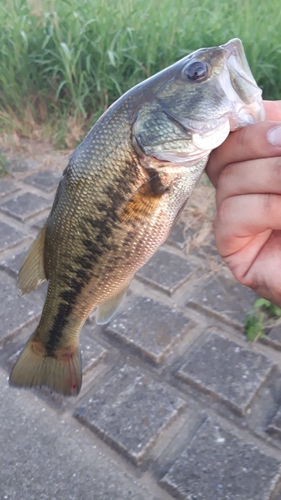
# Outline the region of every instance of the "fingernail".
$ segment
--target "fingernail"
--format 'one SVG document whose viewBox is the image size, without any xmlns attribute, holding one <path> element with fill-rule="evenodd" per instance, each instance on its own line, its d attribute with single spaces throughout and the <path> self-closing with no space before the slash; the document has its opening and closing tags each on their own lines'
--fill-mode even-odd
<svg viewBox="0 0 281 500">
<path fill-rule="evenodd" d="M 274 128 L 269 130 L 267 134 L 268 141 L 274 146 L 281 147 L 281 126 L 278 126 Z"/>
</svg>

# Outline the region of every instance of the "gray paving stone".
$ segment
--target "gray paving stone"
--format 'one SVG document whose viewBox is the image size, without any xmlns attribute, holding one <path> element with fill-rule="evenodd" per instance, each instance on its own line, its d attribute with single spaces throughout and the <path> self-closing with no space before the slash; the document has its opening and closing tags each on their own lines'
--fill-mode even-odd
<svg viewBox="0 0 281 500">
<path fill-rule="evenodd" d="M 32 193 L 23 193 L 25 194 L 16 197 L 10 200 L 5 202 L 0 205 L 0 209 L 5 213 L 21 221 L 21 222 L 25 222 L 29 218 L 37 214 L 51 206 L 52 202 L 40 196 L 38 196 Z"/>
<path fill-rule="evenodd" d="M 132 367 L 125 365 L 106 382 L 89 398 L 87 402 L 75 411 L 75 416 L 92 430 L 96 432 L 106 441 L 130 459 L 136 464 L 141 463 L 146 457 L 149 450 L 155 443 L 163 431 L 179 414 L 185 406 L 184 401 L 173 394 L 171 390 L 163 384 L 153 381 L 151 377 Z"/>
<path fill-rule="evenodd" d="M 274 348 L 278 350 L 281 350 L 281 325 L 279 324 L 266 328 L 265 333 L 266 333 L 266 337 L 262 340 L 262 342 L 269 345 Z"/>
<path fill-rule="evenodd" d="M 86 324 L 81 331 L 80 340 L 80 345 L 82 358 L 82 362 L 83 374 L 85 374 L 89 371 L 101 361 L 103 360 L 107 352 L 108 351 L 89 335 L 85 333 L 88 329 Z"/>
<path fill-rule="evenodd" d="M 35 290 L 25 297 L 19 297 L 17 287 L 16 280 L 11 277 L 4 271 L 0 271 L 0 281 L 1 285 L 0 290 L 0 302 L 1 306 L 0 311 L 0 341 L 20 328 L 29 323 L 41 312 L 46 291 L 46 286 L 42 285 L 36 290 Z"/>
<path fill-rule="evenodd" d="M 226 338 L 213 333 L 205 341 L 202 345 L 195 347 L 188 352 L 186 361 L 177 374 L 185 381 L 207 393 L 214 395 L 244 416 L 246 411 L 250 405 L 256 393 L 272 371 L 273 365 L 272 361 L 267 358 L 263 355 L 247 349 Z"/>
<path fill-rule="evenodd" d="M 39 163 L 32 159 L 31 159 L 17 158 L 19 159 L 15 159 L 8 162 L 7 163 L 5 167 L 12 171 L 13 172 L 18 172 L 20 173 L 34 170 L 40 167 Z"/>
<path fill-rule="evenodd" d="M 25 239 L 26 239 L 26 235 L 20 231 L 17 230 L 5 223 L 0 221 L 0 251 L 2 251 L 13 247 Z"/>
<path fill-rule="evenodd" d="M 155 363 L 160 363 L 163 359 L 170 351 L 175 342 L 181 339 L 187 332 L 190 325 L 190 321 L 180 313 L 169 307 L 153 300 L 149 298 L 135 297 L 127 307 L 124 312 L 118 313 L 106 329 L 107 332 L 114 335 L 120 340 L 133 347 L 138 350 L 140 354 L 147 356 L 152 359 Z"/>
<path fill-rule="evenodd" d="M 46 221 L 46 216 L 45 216 L 33 224 L 33 227 L 39 231 L 41 229 L 42 229 Z"/>
<path fill-rule="evenodd" d="M 280 439 L 281 439 L 281 407 L 280 407 L 274 416 L 272 420 L 269 424 L 267 428 L 267 432 L 272 435 Z"/>
<path fill-rule="evenodd" d="M 0 268 L 2 268 L 6 270 L 11 274 L 16 277 L 17 277 L 24 260 L 27 253 L 27 251 L 23 251 L 19 253 L 12 256 L 11 258 L 4 261 L 0 263 Z"/>
<path fill-rule="evenodd" d="M 186 246 L 189 235 L 187 230 L 186 225 L 183 221 L 179 220 L 175 226 L 173 228 L 167 240 L 167 243 L 171 244 L 176 247 L 180 249 L 182 249 Z"/>
<path fill-rule="evenodd" d="M 57 187 L 62 174 L 59 170 L 53 169 L 48 169 L 32 174 L 24 179 L 24 182 L 30 185 L 37 187 L 42 190 L 47 192 L 51 192 L 53 190 Z"/>
<path fill-rule="evenodd" d="M 186 260 L 171 253 L 162 250 L 158 250 L 145 266 L 143 266 L 136 276 L 146 283 L 150 284 L 158 288 L 162 291 L 170 295 L 171 295 L 192 275 L 196 268 L 194 264 Z"/>
<path fill-rule="evenodd" d="M 0 449 L 0 498 L 11 500 L 79 500 L 156 500 L 155 496 L 142 487 L 136 479 L 127 474 L 111 459 L 98 449 L 95 442 L 89 438 L 89 433 L 82 426 L 72 425 L 76 422 L 63 417 L 55 412 L 41 399 L 35 397 L 34 393 L 27 391 L 9 388 L 7 382 L 7 374 L 0 369 L 0 394 L 1 416 Z"/>
<path fill-rule="evenodd" d="M 0 179 L 0 198 L 8 194 L 15 192 L 19 190 L 19 188 L 15 181 L 9 180 L 9 178 L 5 179 L 4 177 L 4 179 Z"/>
<path fill-rule="evenodd" d="M 161 479 L 160 484 L 179 500 L 270 500 L 272 493 L 275 489 L 281 473 L 281 462 L 264 453 L 254 445 L 236 437 L 233 433 L 208 419 L 198 431 L 190 443 L 183 452 L 176 460 L 165 476 Z"/>
<path fill-rule="evenodd" d="M 227 323 L 230 323 L 242 329 L 244 325 L 246 314 L 253 309 L 253 306 L 258 297 L 252 290 L 236 282 L 233 278 L 216 274 L 210 278 L 208 282 L 191 298 L 187 304 L 190 307 L 206 313 L 209 315 L 214 316 Z"/>
</svg>

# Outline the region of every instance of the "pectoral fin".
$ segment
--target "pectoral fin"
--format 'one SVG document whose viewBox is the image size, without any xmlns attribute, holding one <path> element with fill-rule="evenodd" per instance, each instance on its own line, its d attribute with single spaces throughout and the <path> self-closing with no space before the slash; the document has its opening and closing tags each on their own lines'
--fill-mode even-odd
<svg viewBox="0 0 281 500">
<path fill-rule="evenodd" d="M 97 324 L 104 324 L 108 323 L 115 313 L 121 304 L 122 301 L 129 287 L 129 285 L 128 285 L 113 296 L 109 298 L 109 299 L 102 303 L 97 307 L 96 320 Z"/>
<path fill-rule="evenodd" d="M 121 221 L 136 221 L 140 220 L 149 219 L 155 212 L 163 195 L 164 195 L 168 188 L 167 186 L 163 184 L 161 178 L 158 173 L 155 173 L 149 180 L 140 187 L 128 202 L 125 207 L 121 216 Z"/>
<path fill-rule="evenodd" d="M 44 226 L 35 240 L 31 245 L 24 262 L 19 273 L 18 281 L 18 285 L 23 295 L 27 294 L 30 292 L 46 279 L 45 271 L 44 266 L 44 257 L 45 235 L 46 228 Z"/>
</svg>

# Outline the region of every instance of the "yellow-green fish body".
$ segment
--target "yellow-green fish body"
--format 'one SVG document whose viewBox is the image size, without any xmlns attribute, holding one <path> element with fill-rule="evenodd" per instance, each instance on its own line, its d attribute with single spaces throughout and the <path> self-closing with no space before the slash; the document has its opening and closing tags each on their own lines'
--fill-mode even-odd
<svg viewBox="0 0 281 500">
<path fill-rule="evenodd" d="M 59 185 L 51 212 L 44 227 L 31 247 L 19 275 L 19 285 L 23 293 L 27 293 L 45 279 L 49 282 L 47 297 L 39 325 L 28 341 L 10 376 L 11 385 L 31 387 L 45 385 L 58 392 L 67 395 L 77 395 L 81 386 L 81 366 L 79 346 L 79 333 L 89 313 L 97 306 L 97 323 L 107 323 L 117 309 L 135 273 L 154 253 L 167 237 L 180 211 L 191 194 L 205 167 L 210 151 L 222 143 L 230 131 L 263 118 L 261 94 L 249 70 L 240 40 L 234 40 L 223 46 L 197 51 L 130 90 L 106 111 L 72 155 Z"/>
</svg>

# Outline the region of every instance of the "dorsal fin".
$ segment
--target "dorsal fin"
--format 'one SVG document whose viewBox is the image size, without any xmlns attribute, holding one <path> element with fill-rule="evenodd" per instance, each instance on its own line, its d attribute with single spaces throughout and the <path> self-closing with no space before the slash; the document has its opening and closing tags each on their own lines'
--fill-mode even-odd
<svg viewBox="0 0 281 500">
<path fill-rule="evenodd" d="M 46 276 L 44 266 L 44 258 L 45 236 L 46 227 L 44 226 L 33 243 L 31 245 L 29 249 L 23 264 L 19 273 L 18 280 L 18 285 L 23 295 L 27 294 L 30 292 L 46 279 Z"/>
</svg>

